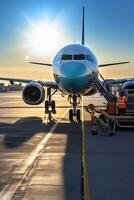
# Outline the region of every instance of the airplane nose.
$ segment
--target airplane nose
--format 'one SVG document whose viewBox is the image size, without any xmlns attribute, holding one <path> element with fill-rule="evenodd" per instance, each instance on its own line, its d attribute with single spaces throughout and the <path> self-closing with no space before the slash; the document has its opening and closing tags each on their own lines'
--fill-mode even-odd
<svg viewBox="0 0 134 200">
<path fill-rule="evenodd" d="M 79 62 L 68 62 L 63 64 L 62 64 L 60 69 L 61 75 L 61 85 L 62 89 L 66 91 L 66 92 L 73 93 L 71 92 L 76 93 L 80 93 L 85 87 L 86 81 L 87 83 L 85 76 L 87 75 L 86 72 L 87 72 L 86 70 L 86 66 L 83 64 Z"/>
<path fill-rule="evenodd" d="M 84 64 L 77 62 L 70 62 L 62 64 L 61 69 L 61 73 L 63 77 L 73 78 L 74 77 L 78 77 L 82 76 L 86 74 L 86 68 Z"/>
</svg>

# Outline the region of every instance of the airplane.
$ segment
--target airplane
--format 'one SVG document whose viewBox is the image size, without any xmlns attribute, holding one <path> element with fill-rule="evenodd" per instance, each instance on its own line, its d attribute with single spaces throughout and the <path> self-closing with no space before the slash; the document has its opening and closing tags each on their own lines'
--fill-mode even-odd
<svg viewBox="0 0 134 200">
<path fill-rule="evenodd" d="M 73 121 L 76 116 L 77 121 L 81 121 L 81 116 L 80 109 L 78 109 L 78 105 L 80 104 L 81 96 L 90 96 L 96 93 L 101 90 L 104 95 L 107 91 L 107 95 L 109 94 L 103 83 L 104 81 L 106 86 L 106 82 L 108 80 L 99 81 L 99 74 L 103 78 L 99 71 L 99 68 L 109 66 L 130 63 L 128 62 L 123 62 L 104 64 L 99 65 L 96 55 L 94 54 L 92 50 L 85 46 L 85 7 L 83 7 L 82 20 L 82 29 L 81 44 L 70 44 L 62 48 L 56 55 L 53 60 L 52 64 L 35 62 L 29 62 L 32 64 L 43 65 L 48 66 L 53 68 L 54 81 L 47 81 L 35 80 L 19 78 L 10 78 L 0 77 L 0 80 L 4 80 L 9 81 L 12 83 L 17 82 L 26 83 L 22 91 L 22 97 L 25 103 L 31 105 L 36 105 L 41 104 L 43 101 L 45 105 L 45 113 L 48 114 L 50 109 L 54 115 L 56 112 L 56 108 L 55 101 L 51 99 L 53 95 L 59 90 L 64 94 L 68 95 L 69 100 L 72 107 L 69 111 L 69 121 Z M 119 80 L 113 80 L 112 83 L 121 83 L 123 84 L 127 82 L 131 82 L 131 80 L 125 79 L 121 79 Z M 46 87 L 46 92 L 44 91 Z"/>
</svg>

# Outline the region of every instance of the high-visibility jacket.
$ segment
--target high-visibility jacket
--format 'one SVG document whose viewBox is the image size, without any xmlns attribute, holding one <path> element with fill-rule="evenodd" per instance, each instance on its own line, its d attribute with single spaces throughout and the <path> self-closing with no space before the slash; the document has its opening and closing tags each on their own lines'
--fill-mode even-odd
<svg viewBox="0 0 134 200">
<path fill-rule="evenodd" d="M 127 105 L 128 101 L 128 100 L 126 96 L 119 96 L 117 100 L 117 106 L 118 108 L 125 109 Z"/>
</svg>

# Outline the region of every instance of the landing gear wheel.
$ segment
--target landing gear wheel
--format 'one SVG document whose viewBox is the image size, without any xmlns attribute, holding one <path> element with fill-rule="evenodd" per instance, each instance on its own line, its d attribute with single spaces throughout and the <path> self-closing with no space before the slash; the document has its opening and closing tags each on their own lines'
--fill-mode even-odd
<svg viewBox="0 0 134 200">
<path fill-rule="evenodd" d="M 70 96 L 72 95 L 69 96 L 70 104 L 72 105 L 72 109 L 69 110 L 69 120 L 72 121 L 74 117 L 75 117 L 77 121 L 80 121 L 80 110 L 78 109 L 77 111 L 77 106 L 79 105 L 81 100 L 81 96 L 79 95 L 77 95 L 73 94 L 75 95 Z"/>
<path fill-rule="evenodd" d="M 77 111 L 76 118 L 78 122 L 81 121 L 81 117 L 80 113 L 81 115 L 79 108 Z"/>
<path fill-rule="evenodd" d="M 51 106 L 53 115 L 54 114 L 56 114 L 56 108 L 55 110 L 56 105 L 55 107 L 55 101 L 52 101 Z"/>
<path fill-rule="evenodd" d="M 73 110 L 71 108 L 69 111 L 69 120 L 72 121 L 73 121 Z"/>
<path fill-rule="evenodd" d="M 49 101 L 47 99 L 45 102 L 45 114 L 48 114 L 49 112 Z"/>
<path fill-rule="evenodd" d="M 53 111 L 54 109 L 55 111 L 55 101 L 53 100 L 51 106 Z"/>
<path fill-rule="evenodd" d="M 47 99 L 45 102 L 45 109 L 48 110 L 49 108 L 49 103 Z"/>
</svg>

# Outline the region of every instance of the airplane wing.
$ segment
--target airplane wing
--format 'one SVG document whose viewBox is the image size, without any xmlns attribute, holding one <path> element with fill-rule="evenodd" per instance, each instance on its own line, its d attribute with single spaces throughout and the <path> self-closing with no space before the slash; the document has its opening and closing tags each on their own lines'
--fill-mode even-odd
<svg viewBox="0 0 134 200">
<path fill-rule="evenodd" d="M 9 81 L 12 83 L 14 82 L 25 83 L 35 82 L 39 83 L 43 86 L 45 87 L 49 87 L 54 89 L 58 89 L 58 86 L 55 81 L 40 80 L 27 79 L 15 78 L 10 78 L 0 77 L 0 80 Z"/>
<path fill-rule="evenodd" d="M 32 64 L 43 65 L 48 66 L 52 66 L 52 64 L 45 63 L 35 62 L 29 62 Z"/>
<path fill-rule="evenodd" d="M 26 79 L 16 78 L 12 78 L 0 77 L 0 80 L 9 81 L 13 83 L 14 82 L 27 83 L 29 83 L 33 81 L 32 79 Z"/>
<path fill-rule="evenodd" d="M 112 84 L 122 84 L 129 81 L 134 81 L 134 78 L 123 78 L 121 79 L 105 79 L 105 82 L 110 82 Z"/>
<path fill-rule="evenodd" d="M 109 66 L 118 65 L 130 63 L 131 62 L 126 61 L 128 62 L 125 62 L 114 63 L 102 64 L 98 66 L 100 67 L 104 67 Z M 52 64 L 45 63 L 35 62 L 29 62 L 32 64 L 43 65 L 48 66 L 52 66 Z"/>
<path fill-rule="evenodd" d="M 113 63 L 103 64 L 99 65 L 99 67 L 104 67 L 109 66 L 118 65 L 130 63 L 131 62 L 121 62 L 117 63 Z"/>
</svg>

